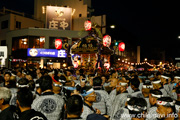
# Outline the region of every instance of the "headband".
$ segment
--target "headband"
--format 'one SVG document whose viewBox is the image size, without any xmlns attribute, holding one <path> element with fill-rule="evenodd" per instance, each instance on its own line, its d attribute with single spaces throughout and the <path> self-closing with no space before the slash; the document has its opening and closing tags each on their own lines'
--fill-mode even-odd
<svg viewBox="0 0 180 120">
<path fill-rule="evenodd" d="M 28 83 L 27 85 L 19 85 L 19 83 L 16 83 L 16 86 L 19 88 L 29 88 L 29 87 Z"/>
<path fill-rule="evenodd" d="M 151 93 L 152 97 L 160 98 L 164 96 L 162 95 L 156 95 L 152 93 L 152 95 Z"/>
<path fill-rule="evenodd" d="M 147 78 L 153 78 L 155 76 L 153 75 L 152 75 Z"/>
<path fill-rule="evenodd" d="M 169 77 L 162 75 L 161 76 L 162 78 L 169 79 Z"/>
<path fill-rule="evenodd" d="M 127 108 L 132 111 L 140 112 L 148 109 L 147 108 L 146 106 L 144 107 L 139 106 L 135 105 L 131 106 L 132 105 L 127 105 Z"/>
<path fill-rule="evenodd" d="M 157 84 L 161 83 L 161 80 L 156 80 L 158 81 L 152 81 L 153 84 Z"/>
<path fill-rule="evenodd" d="M 15 77 L 16 75 L 12 73 L 10 74 Z"/>
<path fill-rule="evenodd" d="M 119 85 L 124 86 L 128 85 L 126 84 L 128 83 L 119 83 Z"/>
<path fill-rule="evenodd" d="M 157 101 L 157 105 L 168 106 L 166 107 L 173 106 L 175 105 L 175 101 L 169 102 L 158 100 Z"/>
<path fill-rule="evenodd" d="M 40 87 L 39 83 L 37 83 L 35 84 L 36 88 Z"/>
<path fill-rule="evenodd" d="M 137 76 L 141 79 L 145 79 L 147 77 L 145 76 Z"/>
<path fill-rule="evenodd" d="M 180 77 L 178 76 L 173 77 L 179 79 L 180 79 Z"/>
<path fill-rule="evenodd" d="M 24 73 L 23 71 L 22 73 L 26 75 L 25 71 Z"/>
<path fill-rule="evenodd" d="M 69 90 L 73 91 L 71 90 L 76 90 L 76 87 L 70 87 L 64 86 L 65 89 Z"/>
<path fill-rule="evenodd" d="M 85 93 L 81 94 L 83 97 L 87 96 L 93 92 L 94 92 L 94 89 L 92 87 L 91 89 L 86 92 L 87 91 L 82 91 Z"/>
<path fill-rule="evenodd" d="M 67 81 L 65 80 L 63 80 L 59 79 L 59 82 L 64 83 Z"/>
<path fill-rule="evenodd" d="M 61 87 L 63 86 L 55 83 L 53 83 L 53 86 L 57 87 Z"/>
<path fill-rule="evenodd" d="M 141 87 L 146 88 L 150 89 L 153 88 L 153 85 L 144 85 Z"/>
</svg>

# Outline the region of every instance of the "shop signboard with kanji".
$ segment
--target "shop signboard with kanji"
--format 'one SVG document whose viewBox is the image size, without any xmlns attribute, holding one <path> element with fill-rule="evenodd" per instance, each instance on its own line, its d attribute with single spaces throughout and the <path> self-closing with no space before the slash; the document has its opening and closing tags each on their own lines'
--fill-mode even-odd
<svg viewBox="0 0 180 120">
<path fill-rule="evenodd" d="M 61 7 L 51 6 L 47 6 L 46 9 L 46 27 L 50 29 L 54 29 L 67 30 L 71 30 L 72 20 L 72 8 Z"/>
<path fill-rule="evenodd" d="M 62 58 L 66 58 L 67 57 L 67 53 L 66 50 L 60 49 L 62 50 L 51 49 L 47 49 L 33 48 L 28 48 L 27 51 L 27 56 L 30 57 L 47 57 Z"/>
</svg>

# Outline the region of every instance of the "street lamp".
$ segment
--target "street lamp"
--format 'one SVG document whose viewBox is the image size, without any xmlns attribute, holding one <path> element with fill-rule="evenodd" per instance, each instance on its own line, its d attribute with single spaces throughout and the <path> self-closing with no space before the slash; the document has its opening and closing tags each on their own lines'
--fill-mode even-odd
<svg viewBox="0 0 180 120">
<path fill-rule="evenodd" d="M 147 58 L 145 58 L 144 60 L 146 63 L 147 59 Z"/>
<path fill-rule="evenodd" d="M 178 39 L 180 39 L 180 36 L 178 36 Z"/>
<path fill-rule="evenodd" d="M 115 28 L 115 25 L 111 25 L 110 28 L 113 29 Z"/>
</svg>

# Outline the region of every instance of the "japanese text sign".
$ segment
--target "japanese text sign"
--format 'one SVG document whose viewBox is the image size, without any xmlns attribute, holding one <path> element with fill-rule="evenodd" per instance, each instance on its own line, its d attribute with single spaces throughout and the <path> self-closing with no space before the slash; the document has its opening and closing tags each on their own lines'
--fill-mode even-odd
<svg viewBox="0 0 180 120">
<path fill-rule="evenodd" d="M 32 48 L 28 48 L 27 51 L 27 56 L 30 57 L 49 57 L 62 58 L 66 58 L 67 56 L 66 50 L 62 50 L 61 48 L 61 50 L 51 49 L 42 49 Z"/>
<path fill-rule="evenodd" d="M 72 18 L 72 8 L 60 7 L 51 6 L 47 6 L 46 9 L 46 22 L 47 28 L 52 29 L 68 30 L 71 30 Z"/>
</svg>

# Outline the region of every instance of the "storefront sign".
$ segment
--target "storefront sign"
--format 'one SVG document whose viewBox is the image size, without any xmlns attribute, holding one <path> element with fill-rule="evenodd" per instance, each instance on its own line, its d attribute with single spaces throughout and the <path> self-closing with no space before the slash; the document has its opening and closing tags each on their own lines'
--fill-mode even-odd
<svg viewBox="0 0 180 120">
<path fill-rule="evenodd" d="M 106 34 L 103 38 L 103 45 L 106 47 L 110 47 L 111 43 L 111 36 L 107 35 Z"/>
<path fill-rule="evenodd" d="M 27 51 L 27 56 L 30 57 L 49 57 L 62 58 L 66 58 L 67 56 L 66 50 L 62 50 L 61 48 L 61 50 L 51 49 L 44 49 L 32 48 L 28 48 Z"/>
<path fill-rule="evenodd" d="M 56 39 L 55 42 L 55 48 L 57 49 L 61 49 L 62 47 L 62 40 L 60 39 Z"/>
<path fill-rule="evenodd" d="M 86 31 L 90 31 L 92 26 L 91 23 L 91 21 L 87 20 L 86 22 L 85 20 L 84 27 Z"/>
<path fill-rule="evenodd" d="M 123 42 L 119 43 L 119 44 L 118 48 L 119 46 L 119 51 L 124 51 L 125 49 L 125 44 L 126 43 Z"/>
<path fill-rule="evenodd" d="M 68 30 L 71 30 L 72 18 L 72 8 L 61 7 L 51 6 L 47 6 L 46 9 L 46 22 L 47 28 L 52 29 Z"/>
<path fill-rule="evenodd" d="M 0 46 L 0 58 L 6 59 L 7 57 L 7 46 Z"/>
</svg>

